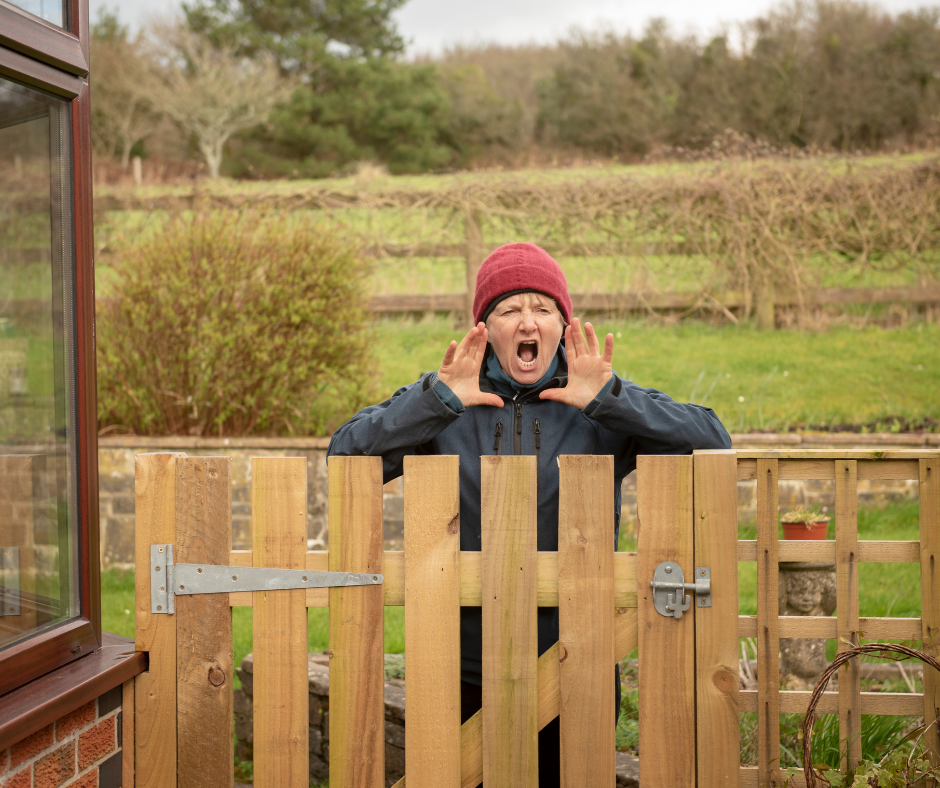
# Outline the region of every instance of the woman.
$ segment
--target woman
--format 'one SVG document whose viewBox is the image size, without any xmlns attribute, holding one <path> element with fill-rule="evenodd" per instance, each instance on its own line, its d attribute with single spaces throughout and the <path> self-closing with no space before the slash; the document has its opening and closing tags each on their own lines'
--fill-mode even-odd
<svg viewBox="0 0 940 788">
<path fill-rule="evenodd" d="M 328 454 L 382 456 L 385 482 L 401 475 L 406 454 L 460 455 L 460 550 L 480 551 L 480 455 L 535 455 L 538 472 L 538 551 L 557 551 L 559 474 L 556 459 L 561 454 L 614 455 L 614 550 L 619 529 L 622 479 L 635 468 L 639 454 L 689 454 L 692 450 L 730 448 L 730 437 L 711 409 L 677 402 L 659 391 L 641 388 L 612 374 L 613 334 L 606 335 L 603 350 L 590 322 L 582 333 L 578 319 L 571 320 L 571 302 L 563 271 L 546 252 L 533 244 L 519 243 L 499 247 L 482 264 L 477 279 L 473 310 L 476 324 L 460 342 L 450 342 L 439 370 L 400 390 L 383 403 L 362 410 L 334 434 Z M 482 618 L 480 608 L 461 608 L 462 720 L 468 719 L 481 705 Z M 558 719 L 539 733 L 539 786 L 559 785 Z M 538 608 L 539 654 L 558 640 L 558 609 Z"/>
</svg>

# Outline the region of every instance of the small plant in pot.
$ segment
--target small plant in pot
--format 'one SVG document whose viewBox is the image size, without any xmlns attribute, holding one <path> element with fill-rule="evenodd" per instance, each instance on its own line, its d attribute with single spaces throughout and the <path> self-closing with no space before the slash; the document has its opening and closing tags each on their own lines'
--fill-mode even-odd
<svg viewBox="0 0 940 788">
<path fill-rule="evenodd" d="M 831 518 L 826 514 L 810 509 L 801 507 L 787 512 L 780 518 L 785 540 L 826 540 L 828 523 Z"/>
</svg>

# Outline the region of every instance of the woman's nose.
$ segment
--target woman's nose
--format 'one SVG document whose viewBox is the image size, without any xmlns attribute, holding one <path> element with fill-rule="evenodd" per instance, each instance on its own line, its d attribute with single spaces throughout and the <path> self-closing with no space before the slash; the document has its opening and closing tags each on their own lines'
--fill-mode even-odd
<svg viewBox="0 0 940 788">
<path fill-rule="evenodd" d="M 522 319 L 521 326 L 525 331 L 532 331 L 536 329 L 537 325 L 534 313 L 529 311 L 523 311 L 521 315 Z"/>
</svg>

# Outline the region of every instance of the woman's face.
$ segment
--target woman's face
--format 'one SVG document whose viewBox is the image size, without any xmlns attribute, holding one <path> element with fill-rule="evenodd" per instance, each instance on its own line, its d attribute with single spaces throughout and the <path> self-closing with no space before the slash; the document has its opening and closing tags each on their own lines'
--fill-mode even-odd
<svg viewBox="0 0 940 788">
<path fill-rule="evenodd" d="M 564 330 L 563 316 L 552 298 L 538 293 L 529 292 L 511 296 L 499 302 L 486 321 L 490 342 L 504 372 L 517 382 L 527 385 L 534 384 L 544 376 L 556 352 Z"/>
</svg>

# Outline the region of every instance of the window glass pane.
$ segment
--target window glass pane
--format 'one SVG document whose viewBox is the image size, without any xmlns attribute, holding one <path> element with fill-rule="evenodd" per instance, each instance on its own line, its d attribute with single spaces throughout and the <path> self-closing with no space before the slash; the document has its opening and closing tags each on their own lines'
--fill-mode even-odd
<svg viewBox="0 0 940 788">
<path fill-rule="evenodd" d="M 79 613 L 77 539 L 73 365 L 73 234 L 70 179 L 68 103 L 0 78 L 0 649 Z"/>
<path fill-rule="evenodd" d="M 5 2 L 22 9 L 48 22 L 61 28 L 66 28 L 66 0 L 5 0 Z"/>
</svg>

